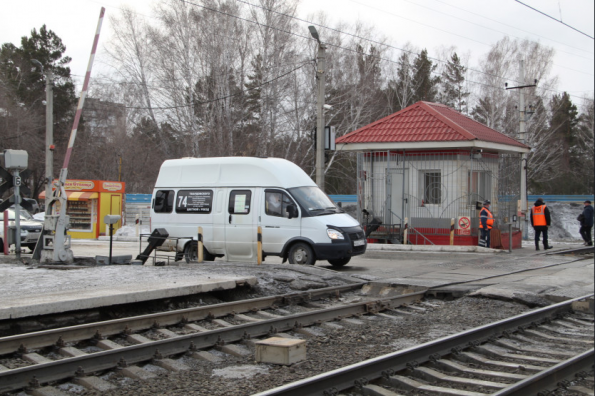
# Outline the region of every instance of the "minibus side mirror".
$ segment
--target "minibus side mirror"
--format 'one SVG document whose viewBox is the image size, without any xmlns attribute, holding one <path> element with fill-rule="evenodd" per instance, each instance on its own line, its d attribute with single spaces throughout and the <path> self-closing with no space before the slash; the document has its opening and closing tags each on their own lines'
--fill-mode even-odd
<svg viewBox="0 0 595 396">
<path fill-rule="evenodd" d="M 293 218 L 298 217 L 298 212 L 296 206 L 293 204 L 291 204 L 287 206 L 286 211 L 287 212 L 289 216 L 288 217 L 289 219 Z"/>
</svg>

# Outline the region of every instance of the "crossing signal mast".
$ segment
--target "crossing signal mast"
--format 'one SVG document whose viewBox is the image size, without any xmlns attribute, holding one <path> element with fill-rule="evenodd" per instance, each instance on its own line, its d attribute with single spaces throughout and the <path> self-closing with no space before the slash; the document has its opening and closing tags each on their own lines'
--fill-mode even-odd
<svg viewBox="0 0 595 396">
<path fill-rule="evenodd" d="M 70 236 L 66 234 L 69 227 L 70 218 L 66 215 L 67 201 L 67 196 L 64 188 L 67 177 L 69 163 L 76 136 L 77 130 L 88 89 L 91 71 L 98 43 L 101 28 L 105 12 L 105 8 L 102 6 L 90 57 L 72 129 L 63 165 L 58 180 L 52 181 L 52 177 L 48 177 L 46 190 L 52 193 L 48 195 L 46 192 L 46 209 L 42 239 L 40 261 L 42 263 L 52 263 L 61 262 L 69 264 L 74 261 L 72 250 L 70 248 Z M 58 203 L 60 208 L 58 213 Z"/>
</svg>

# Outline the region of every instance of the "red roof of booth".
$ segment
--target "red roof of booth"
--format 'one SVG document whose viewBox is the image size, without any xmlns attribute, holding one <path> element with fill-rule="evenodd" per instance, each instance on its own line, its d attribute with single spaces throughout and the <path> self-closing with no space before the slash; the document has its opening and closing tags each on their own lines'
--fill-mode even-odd
<svg viewBox="0 0 595 396">
<path fill-rule="evenodd" d="M 420 101 L 404 109 L 336 139 L 336 144 L 363 143 L 401 142 L 435 142 L 479 140 L 525 148 L 529 147 L 452 109 L 442 104 Z"/>
</svg>

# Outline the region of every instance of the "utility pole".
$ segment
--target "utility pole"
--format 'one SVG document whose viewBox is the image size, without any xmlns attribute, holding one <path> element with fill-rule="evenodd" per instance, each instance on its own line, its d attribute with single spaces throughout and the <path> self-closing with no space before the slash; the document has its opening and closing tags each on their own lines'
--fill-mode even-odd
<svg viewBox="0 0 595 396">
<path fill-rule="evenodd" d="M 515 87 L 506 87 L 507 90 L 512 89 L 519 89 L 519 118 L 520 122 L 519 129 L 519 141 L 524 144 L 526 144 L 526 126 L 527 114 L 525 106 L 524 88 L 535 87 L 537 82 L 535 79 L 535 84 L 530 85 L 526 85 L 524 71 L 524 59 L 519 59 L 519 80 L 522 85 Z M 529 220 L 528 216 L 527 197 L 527 153 L 521 153 L 521 185 L 520 187 L 521 215 L 524 219 L 522 234 L 524 239 L 528 240 L 528 224 Z"/>
<path fill-rule="evenodd" d="M 46 79 L 46 135 L 45 143 L 46 151 L 45 166 L 46 170 L 45 174 L 46 176 L 45 180 L 46 184 L 45 193 L 46 198 L 45 201 L 45 213 L 49 215 L 49 205 L 52 192 L 53 174 L 53 152 L 54 148 L 53 141 L 53 74 L 51 70 L 47 70 L 45 73 Z M 41 68 L 41 72 L 44 73 L 44 69 L 42 64 L 38 60 L 32 59 L 31 62 Z"/>
<path fill-rule="evenodd" d="M 317 88 L 317 116 L 316 139 L 316 182 L 320 189 L 324 192 L 325 188 L 324 175 L 324 167 L 325 159 L 324 155 L 325 145 L 325 124 L 324 115 L 325 93 L 325 56 L 326 46 L 321 42 L 317 31 L 313 25 L 308 27 L 313 38 L 317 40 L 318 44 L 318 49 L 316 70 Z"/>
<path fill-rule="evenodd" d="M 46 74 L 46 188 L 45 213 L 48 214 L 49 204 L 52 191 L 53 175 L 53 152 L 54 148 L 53 137 L 53 73 L 48 70 Z"/>
</svg>

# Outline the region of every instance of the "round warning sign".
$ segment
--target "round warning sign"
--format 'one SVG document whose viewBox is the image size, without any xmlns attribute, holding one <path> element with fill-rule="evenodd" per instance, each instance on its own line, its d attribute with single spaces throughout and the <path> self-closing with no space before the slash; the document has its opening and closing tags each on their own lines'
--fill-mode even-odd
<svg viewBox="0 0 595 396">
<path fill-rule="evenodd" d="M 464 229 L 469 229 L 470 227 L 470 219 L 467 217 L 460 217 L 459 220 L 459 228 Z"/>
<path fill-rule="evenodd" d="M 469 217 L 463 216 L 458 218 L 458 222 L 459 234 L 462 235 L 470 235 L 471 231 L 471 222 Z"/>
</svg>

